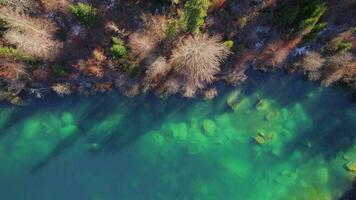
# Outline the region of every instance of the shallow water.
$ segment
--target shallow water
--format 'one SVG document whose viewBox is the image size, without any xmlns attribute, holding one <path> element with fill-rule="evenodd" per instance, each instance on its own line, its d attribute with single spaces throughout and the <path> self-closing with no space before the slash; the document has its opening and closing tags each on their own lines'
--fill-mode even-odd
<svg viewBox="0 0 356 200">
<path fill-rule="evenodd" d="M 0 199 L 9 200 L 55 200 L 72 199 L 95 200 L 138 199 L 185 199 L 204 200 L 215 199 L 234 200 L 238 199 L 247 200 L 318 200 L 341 199 L 347 196 L 356 174 L 347 170 L 346 165 L 356 161 L 356 107 L 349 99 L 349 95 L 340 89 L 319 87 L 316 83 L 307 82 L 296 77 L 278 74 L 255 74 L 241 89 L 222 87 L 220 96 L 214 100 L 206 101 L 201 99 L 189 100 L 172 97 L 164 101 L 146 94 L 132 99 L 113 93 L 89 97 L 72 96 L 63 98 L 49 97 L 44 100 L 34 102 L 29 107 L 15 107 L 2 105 L 0 109 Z"/>
</svg>

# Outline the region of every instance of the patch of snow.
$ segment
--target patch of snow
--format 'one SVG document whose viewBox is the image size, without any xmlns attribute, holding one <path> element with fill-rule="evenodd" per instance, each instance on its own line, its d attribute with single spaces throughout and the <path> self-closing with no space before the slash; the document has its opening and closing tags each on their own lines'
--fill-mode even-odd
<svg viewBox="0 0 356 200">
<path fill-rule="evenodd" d="M 294 51 L 293 55 L 295 56 L 299 56 L 308 54 L 309 52 L 308 47 L 299 47 L 301 48 L 296 48 Z"/>
</svg>

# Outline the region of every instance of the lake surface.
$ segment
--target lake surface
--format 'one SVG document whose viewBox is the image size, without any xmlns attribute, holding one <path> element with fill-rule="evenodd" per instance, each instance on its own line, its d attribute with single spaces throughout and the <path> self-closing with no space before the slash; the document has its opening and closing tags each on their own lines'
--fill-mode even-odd
<svg viewBox="0 0 356 200">
<path fill-rule="evenodd" d="M 356 163 L 356 104 L 351 102 L 349 93 L 339 88 L 322 88 L 316 83 L 308 82 L 297 77 L 284 75 L 280 73 L 270 74 L 255 73 L 241 88 L 230 88 L 226 86 L 219 86 L 220 96 L 213 100 L 194 99 L 190 100 L 174 97 L 163 100 L 148 94 L 133 98 L 123 97 L 114 92 L 90 97 L 71 96 L 62 98 L 58 97 L 49 97 L 33 102 L 28 107 L 16 107 L 5 105 L 0 106 L 0 200 L 61 200 L 65 199 L 88 200 L 146 199 L 203 200 L 311 200 L 352 199 L 352 183 L 355 179 L 356 173 L 351 171 L 352 164 Z"/>
</svg>

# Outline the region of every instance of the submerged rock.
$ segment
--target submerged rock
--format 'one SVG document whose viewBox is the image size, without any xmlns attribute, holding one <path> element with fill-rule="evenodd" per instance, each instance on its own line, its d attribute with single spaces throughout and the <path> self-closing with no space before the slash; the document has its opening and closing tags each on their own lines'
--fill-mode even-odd
<svg viewBox="0 0 356 200">
<path fill-rule="evenodd" d="M 262 99 L 258 100 L 258 101 L 255 106 L 256 111 L 257 110 L 261 110 L 266 108 L 267 106 L 267 101 L 263 99 Z"/>
<path fill-rule="evenodd" d="M 202 126 L 204 131 L 207 136 L 214 134 L 214 133 L 216 130 L 216 126 L 215 122 L 209 119 L 207 119 L 202 122 Z"/>
<path fill-rule="evenodd" d="M 356 162 L 355 161 L 351 161 L 349 162 L 345 165 L 345 169 L 350 172 L 356 173 Z"/>
<path fill-rule="evenodd" d="M 254 138 L 255 141 L 259 144 L 264 144 L 266 141 L 266 139 L 263 133 L 258 133 Z"/>
<path fill-rule="evenodd" d="M 278 112 L 276 111 L 272 111 L 268 113 L 265 117 L 266 120 L 269 121 L 274 119 L 278 116 Z"/>
<path fill-rule="evenodd" d="M 240 91 L 238 90 L 235 91 L 231 93 L 230 94 L 227 99 L 227 103 L 232 110 L 237 111 L 239 102 Z"/>
<path fill-rule="evenodd" d="M 327 183 L 329 179 L 329 173 L 327 169 L 328 168 L 322 167 L 324 168 L 318 169 L 317 174 L 317 176 L 320 181 L 320 182 L 325 183 Z"/>
</svg>

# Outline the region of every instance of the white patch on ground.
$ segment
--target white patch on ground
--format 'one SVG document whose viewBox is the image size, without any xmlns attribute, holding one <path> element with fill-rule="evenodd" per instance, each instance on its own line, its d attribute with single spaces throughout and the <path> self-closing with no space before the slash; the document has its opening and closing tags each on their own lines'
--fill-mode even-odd
<svg viewBox="0 0 356 200">
<path fill-rule="evenodd" d="M 293 55 L 295 56 L 299 56 L 308 54 L 309 52 L 308 47 L 299 47 L 301 48 L 296 48 L 294 51 Z"/>
</svg>

